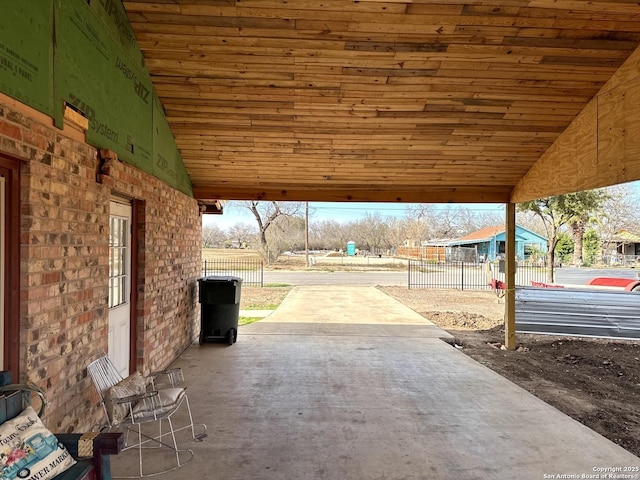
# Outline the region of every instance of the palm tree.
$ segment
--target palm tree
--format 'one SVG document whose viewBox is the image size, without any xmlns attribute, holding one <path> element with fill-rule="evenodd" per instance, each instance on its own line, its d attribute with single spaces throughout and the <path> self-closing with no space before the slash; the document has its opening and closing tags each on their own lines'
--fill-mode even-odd
<svg viewBox="0 0 640 480">
<path fill-rule="evenodd" d="M 603 190 L 593 190 L 572 194 L 578 196 L 574 201 L 574 206 L 576 213 L 570 222 L 570 226 L 574 243 L 573 263 L 576 265 L 582 265 L 584 258 L 584 243 L 583 241 L 586 229 L 589 224 L 596 221 L 598 217 L 602 215 L 602 209 L 606 201 L 610 199 L 610 195 Z"/>
</svg>

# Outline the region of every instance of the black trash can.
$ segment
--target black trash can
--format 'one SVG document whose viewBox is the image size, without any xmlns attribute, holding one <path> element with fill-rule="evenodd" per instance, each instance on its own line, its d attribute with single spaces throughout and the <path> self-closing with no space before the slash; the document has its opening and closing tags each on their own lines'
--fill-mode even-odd
<svg viewBox="0 0 640 480">
<path fill-rule="evenodd" d="M 199 299 L 201 306 L 201 330 L 199 343 L 212 342 L 225 342 L 231 345 L 236 342 L 238 328 L 242 278 L 227 276 L 208 276 L 199 279 Z"/>
</svg>

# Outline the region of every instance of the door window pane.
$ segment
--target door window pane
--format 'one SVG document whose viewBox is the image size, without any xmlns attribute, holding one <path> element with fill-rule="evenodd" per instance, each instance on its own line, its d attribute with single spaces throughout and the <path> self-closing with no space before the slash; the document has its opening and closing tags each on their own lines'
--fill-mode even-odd
<svg viewBox="0 0 640 480">
<path fill-rule="evenodd" d="M 126 302 L 127 272 L 128 235 L 129 225 L 128 219 L 123 217 L 110 216 L 109 257 L 109 308 L 113 308 Z"/>
</svg>

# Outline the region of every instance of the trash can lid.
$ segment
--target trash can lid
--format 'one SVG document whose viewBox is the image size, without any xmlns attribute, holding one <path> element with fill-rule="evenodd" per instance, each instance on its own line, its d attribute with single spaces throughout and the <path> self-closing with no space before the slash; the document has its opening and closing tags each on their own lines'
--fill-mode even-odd
<svg viewBox="0 0 640 480">
<path fill-rule="evenodd" d="M 242 278 L 233 276 L 214 276 L 213 275 L 209 276 L 203 277 L 197 280 L 200 282 L 216 282 L 220 283 L 227 282 L 237 282 L 241 283 L 242 282 Z"/>
</svg>

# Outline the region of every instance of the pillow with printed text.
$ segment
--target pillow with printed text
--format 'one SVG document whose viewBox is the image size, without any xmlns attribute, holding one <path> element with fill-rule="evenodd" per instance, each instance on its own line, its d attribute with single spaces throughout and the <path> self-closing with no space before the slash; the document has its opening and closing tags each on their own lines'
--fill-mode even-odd
<svg viewBox="0 0 640 480">
<path fill-rule="evenodd" d="M 45 427 L 32 407 L 27 407 L 20 415 L 0 425 L 0 480 L 18 479 L 30 479 L 45 480 L 50 479 L 63 472 L 76 463 L 72 456 L 51 432 Z"/>
</svg>

